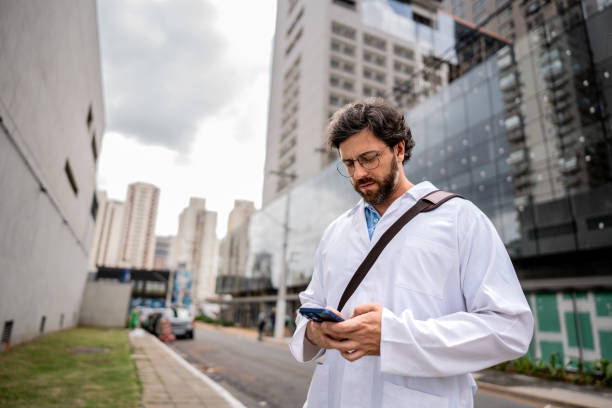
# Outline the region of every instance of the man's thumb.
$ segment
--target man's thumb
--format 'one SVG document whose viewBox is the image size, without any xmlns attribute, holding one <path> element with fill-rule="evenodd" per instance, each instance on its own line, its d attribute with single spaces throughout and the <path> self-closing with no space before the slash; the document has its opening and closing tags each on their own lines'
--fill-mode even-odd
<svg viewBox="0 0 612 408">
<path fill-rule="evenodd" d="M 377 310 L 378 305 L 375 303 L 369 303 L 365 304 L 362 304 L 355 307 L 353 313 L 353 317 L 357 316 L 373 311 Z"/>
</svg>

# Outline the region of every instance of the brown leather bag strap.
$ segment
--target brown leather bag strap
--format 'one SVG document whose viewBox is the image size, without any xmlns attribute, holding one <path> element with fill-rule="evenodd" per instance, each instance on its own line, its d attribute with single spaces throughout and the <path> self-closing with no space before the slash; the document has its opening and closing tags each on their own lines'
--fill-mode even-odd
<svg viewBox="0 0 612 408">
<path fill-rule="evenodd" d="M 441 190 L 437 190 L 428 194 L 419 200 L 385 231 L 363 261 L 356 271 L 346 287 L 338 305 L 337 310 L 341 312 L 343 307 L 365 277 L 386 246 L 401 229 L 411 220 L 421 212 L 428 212 L 434 210 L 447 201 L 455 197 L 464 198 L 460 195 Z"/>
</svg>

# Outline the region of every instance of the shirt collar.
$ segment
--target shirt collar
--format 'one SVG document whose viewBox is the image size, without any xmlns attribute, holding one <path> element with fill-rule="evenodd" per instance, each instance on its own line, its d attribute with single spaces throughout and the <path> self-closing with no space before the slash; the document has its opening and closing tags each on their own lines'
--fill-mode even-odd
<svg viewBox="0 0 612 408">
<path fill-rule="evenodd" d="M 380 218 L 380 214 L 378 212 L 371 204 L 367 203 L 364 202 L 364 208 L 366 211 L 370 211 L 376 215 Z"/>
</svg>

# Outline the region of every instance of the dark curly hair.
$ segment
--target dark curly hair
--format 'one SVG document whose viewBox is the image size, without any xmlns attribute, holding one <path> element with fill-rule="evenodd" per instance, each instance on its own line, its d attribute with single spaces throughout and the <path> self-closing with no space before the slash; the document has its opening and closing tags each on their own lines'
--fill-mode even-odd
<svg viewBox="0 0 612 408">
<path fill-rule="evenodd" d="M 342 142 L 367 128 L 372 131 L 374 135 L 386 143 L 389 147 L 393 147 L 403 140 L 405 142 L 404 163 L 410 159 L 412 150 L 415 144 L 410 131 L 402 114 L 381 98 L 368 98 L 363 100 L 346 105 L 334 113 L 327 128 L 328 141 L 330 146 L 337 149 Z"/>
</svg>

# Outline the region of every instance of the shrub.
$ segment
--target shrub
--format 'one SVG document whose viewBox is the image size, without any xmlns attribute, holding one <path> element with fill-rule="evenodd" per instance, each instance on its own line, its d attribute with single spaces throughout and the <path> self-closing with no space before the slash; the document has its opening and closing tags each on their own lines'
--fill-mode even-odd
<svg viewBox="0 0 612 408">
<path fill-rule="evenodd" d="M 224 327 L 230 327 L 235 325 L 236 324 L 232 321 L 228 321 L 223 319 L 215 319 L 205 315 L 199 315 L 195 317 L 195 320 L 200 321 L 207 323 L 216 325 L 220 325 Z"/>
</svg>

